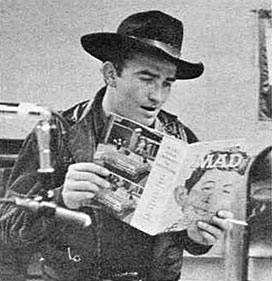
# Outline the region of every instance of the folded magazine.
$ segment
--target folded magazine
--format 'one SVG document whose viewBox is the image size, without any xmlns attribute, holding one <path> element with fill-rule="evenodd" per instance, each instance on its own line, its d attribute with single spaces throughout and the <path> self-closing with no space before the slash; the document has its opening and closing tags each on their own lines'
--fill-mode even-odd
<svg viewBox="0 0 272 281">
<path fill-rule="evenodd" d="M 110 117 L 102 138 L 97 148 L 94 159 L 95 163 L 105 167 L 111 172 L 107 180 L 111 183 L 111 187 L 103 190 L 102 195 L 97 199 L 106 211 L 111 213 L 121 220 L 142 231 L 151 235 L 169 231 L 179 231 L 191 227 L 199 220 L 210 221 L 212 216 L 220 209 L 231 210 L 235 195 L 240 185 L 245 184 L 245 174 L 250 158 L 247 153 L 244 140 L 240 139 L 205 142 L 190 144 L 112 113 Z"/>
</svg>

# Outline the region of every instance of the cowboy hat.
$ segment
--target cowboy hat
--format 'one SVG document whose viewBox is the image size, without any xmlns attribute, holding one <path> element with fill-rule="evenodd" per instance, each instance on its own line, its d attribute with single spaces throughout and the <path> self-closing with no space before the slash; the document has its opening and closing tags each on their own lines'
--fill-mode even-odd
<svg viewBox="0 0 272 281">
<path fill-rule="evenodd" d="M 165 57 L 167 59 L 174 62 L 177 66 L 176 79 L 191 79 L 199 77 L 204 72 L 204 65 L 201 63 L 192 63 L 181 59 L 181 52 L 183 37 L 183 26 L 182 22 L 160 11 L 152 10 L 131 15 L 122 21 L 118 28 L 116 33 L 103 32 L 88 34 L 81 37 L 81 43 L 85 51 L 102 61 L 109 61 L 125 51 L 132 50 L 136 50 L 142 52 L 146 52 Z"/>
</svg>

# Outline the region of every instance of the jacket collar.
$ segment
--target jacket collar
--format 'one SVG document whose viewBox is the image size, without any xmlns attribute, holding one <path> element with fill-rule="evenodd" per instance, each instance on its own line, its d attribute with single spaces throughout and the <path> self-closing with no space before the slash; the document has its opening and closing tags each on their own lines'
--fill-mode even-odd
<svg viewBox="0 0 272 281">
<path fill-rule="evenodd" d="M 68 142 L 69 148 L 75 162 L 89 162 L 93 160 L 93 156 L 100 137 L 104 127 L 107 119 L 105 114 L 102 108 L 102 101 L 106 91 L 106 87 L 103 87 L 95 96 L 94 100 L 89 101 L 87 105 L 81 114 L 78 119 L 70 129 L 68 135 Z"/>
</svg>

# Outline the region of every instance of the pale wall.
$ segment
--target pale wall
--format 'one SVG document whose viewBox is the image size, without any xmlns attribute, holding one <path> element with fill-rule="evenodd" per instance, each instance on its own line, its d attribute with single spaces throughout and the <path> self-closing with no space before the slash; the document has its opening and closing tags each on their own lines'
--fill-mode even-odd
<svg viewBox="0 0 272 281">
<path fill-rule="evenodd" d="M 56 109 L 65 108 L 79 101 L 92 97 L 94 92 L 103 84 L 99 70 L 101 64 L 84 52 L 79 43 L 80 36 L 93 31 L 115 31 L 118 24 L 123 18 L 133 12 L 151 9 L 161 9 L 184 20 L 185 34 L 183 52 L 185 58 L 194 61 L 203 61 L 206 67 L 204 75 L 196 80 L 177 82 L 173 89 L 173 94 L 167 107 L 173 111 L 204 140 L 225 138 L 244 137 L 255 141 L 270 142 L 272 137 L 271 125 L 257 123 L 257 100 L 259 75 L 258 68 L 258 49 L 257 18 L 251 9 L 269 8 L 270 0 L 181 0 L 169 1 L 161 0 L 147 1 L 139 0 L 135 1 L 83 0 L 1 0 L 1 101 L 34 102 Z M 205 280 L 221 280 L 223 273 L 222 268 L 213 261 L 202 268 L 198 259 L 198 272 L 193 264 L 186 259 L 183 274 L 184 280 L 189 280 L 187 276 L 198 279 L 201 275 Z M 263 274 L 267 274 L 268 270 L 262 270 Z M 8 125 L 13 120 L 7 120 Z"/>
<path fill-rule="evenodd" d="M 183 53 L 188 60 L 204 62 L 206 68 L 203 76 L 195 80 L 177 82 L 173 89 L 173 95 L 167 107 L 173 111 L 204 140 L 239 137 L 245 137 L 249 139 L 266 141 L 271 140 L 271 126 L 261 126 L 257 121 L 257 100 L 259 75 L 258 70 L 258 52 L 257 16 L 250 10 L 258 8 L 269 8 L 270 0 L 205 0 L 146 1 L 72 0 L 29 0 L 25 1 L 15 0 L 2 0 L 1 23 L 1 99 L 5 101 L 28 102 L 39 103 L 55 109 L 65 108 L 81 100 L 90 98 L 103 83 L 100 77 L 100 63 L 84 52 L 79 43 L 80 36 L 95 31 L 115 31 L 121 19 L 133 12 L 151 9 L 161 9 L 183 20 L 185 27 L 185 33 Z"/>
</svg>

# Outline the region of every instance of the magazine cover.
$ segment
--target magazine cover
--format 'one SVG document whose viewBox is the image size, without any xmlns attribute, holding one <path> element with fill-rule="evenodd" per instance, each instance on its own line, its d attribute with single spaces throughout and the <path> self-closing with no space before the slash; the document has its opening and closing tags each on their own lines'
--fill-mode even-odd
<svg viewBox="0 0 272 281">
<path fill-rule="evenodd" d="M 246 149 L 242 139 L 221 141 L 201 142 L 190 145 L 182 141 L 149 128 L 117 115 L 111 115 L 102 140 L 99 144 L 95 156 L 95 162 L 111 171 L 108 181 L 112 184 L 110 188 L 105 190 L 98 199 L 106 210 L 125 222 L 151 235 L 168 231 L 179 231 L 193 226 L 197 220 L 209 221 L 214 214 L 220 209 L 230 209 L 236 191 L 245 179 L 245 172 L 249 162 L 249 157 L 246 153 Z"/>
<path fill-rule="evenodd" d="M 246 173 L 250 160 L 244 140 L 238 139 L 235 140 L 230 140 L 206 142 L 201 142 L 189 145 L 185 158 L 181 164 L 181 168 L 179 176 L 171 192 L 168 203 L 169 208 L 166 210 L 164 220 L 160 225 L 165 225 L 164 231 L 176 231 L 195 226 L 196 222 L 200 220 L 209 222 L 219 209 L 234 210 L 232 204 L 235 204 L 239 189 L 246 184 Z"/>
</svg>

